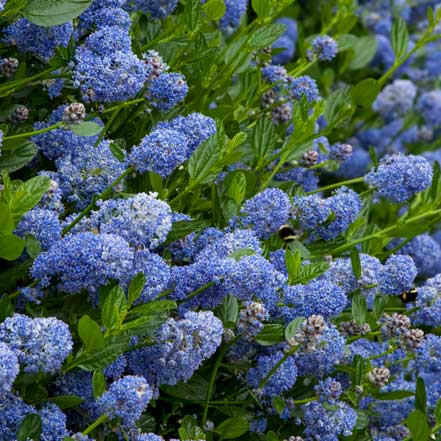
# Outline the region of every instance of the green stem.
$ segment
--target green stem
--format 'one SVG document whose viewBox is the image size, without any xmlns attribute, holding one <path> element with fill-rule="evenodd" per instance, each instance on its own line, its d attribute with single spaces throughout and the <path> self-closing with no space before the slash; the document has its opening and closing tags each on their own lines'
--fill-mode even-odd
<svg viewBox="0 0 441 441">
<path fill-rule="evenodd" d="M 128 167 L 121 175 L 106 188 L 103 192 L 98 195 L 97 200 L 105 198 L 110 195 L 114 187 L 118 185 L 121 181 L 133 171 L 132 167 Z M 63 229 L 62 234 L 65 235 L 87 215 L 95 206 L 95 201 L 94 201 L 88 205 L 70 224 Z"/>
<path fill-rule="evenodd" d="M 16 298 L 20 295 L 22 291 L 20 290 L 18 290 L 14 292 L 8 295 L 11 300 Z M 37 279 L 36 281 L 35 279 L 34 281 L 30 283 L 27 287 L 31 288 L 36 286 L 38 283 Z"/>
<path fill-rule="evenodd" d="M 360 177 L 356 178 L 328 185 L 328 186 L 321 187 L 307 193 L 305 195 L 309 195 L 317 193 L 323 191 L 331 190 L 339 187 L 357 183 L 359 183 L 363 182 L 364 177 Z"/>
<path fill-rule="evenodd" d="M 238 337 L 236 337 L 230 341 L 226 344 L 224 346 L 219 353 L 212 371 L 208 388 L 201 422 L 202 426 L 204 426 L 206 422 L 208 414 L 208 410 L 215 382 L 220 365 L 229 348 L 237 341 Z"/>
<path fill-rule="evenodd" d="M 186 302 L 194 297 L 200 293 L 204 291 L 212 286 L 213 286 L 217 283 L 214 281 L 212 281 L 202 286 L 191 293 L 184 299 L 181 301 L 177 303 L 182 304 Z"/>
<path fill-rule="evenodd" d="M 284 354 L 282 358 L 278 361 L 268 373 L 260 382 L 258 386 L 259 389 L 262 389 L 273 375 L 274 375 L 283 363 L 292 355 L 296 352 L 299 347 L 299 345 L 297 345 Z"/>
<path fill-rule="evenodd" d="M 294 404 L 299 405 L 308 403 L 314 401 L 318 400 L 319 397 L 318 396 L 314 396 L 312 397 L 300 400 L 294 400 Z"/>
<path fill-rule="evenodd" d="M 62 126 L 63 124 L 64 123 L 60 122 L 53 125 L 49 126 L 48 127 L 33 131 L 5 137 L 2 139 L 5 141 L 22 138 L 26 138 L 29 137 L 43 133 L 56 129 Z"/>
<path fill-rule="evenodd" d="M 105 414 L 101 416 L 85 429 L 82 433 L 84 435 L 86 435 L 93 431 L 94 429 L 103 423 L 108 419 L 108 416 Z"/>
<path fill-rule="evenodd" d="M 19 80 L 15 80 L 13 81 L 7 82 L 0 87 L 0 96 L 3 91 L 7 91 L 11 89 L 15 89 L 15 88 L 24 84 L 27 84 L 35 80 L 45 76 L 47 74 L 53 72 L 62 67 L 63 66 L 58 66 L 60 67 L 51 67 L 51 68 L 38 73 L 30 77 Z"/>
</svg>

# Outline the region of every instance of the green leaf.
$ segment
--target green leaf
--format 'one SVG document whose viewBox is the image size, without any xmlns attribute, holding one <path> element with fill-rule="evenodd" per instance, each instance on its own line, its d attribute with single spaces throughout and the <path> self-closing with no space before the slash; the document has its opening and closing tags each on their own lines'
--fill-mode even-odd
<svg viewBox="0 0 441 441">
<path fill-rule="evenodd" d="M 235 417 L 229 418 L 221 423 L 214 431 L 219 434 L 223 439 L 234 439 L 239 437 L 249 431 L 249 423 L 246 418 L 239 416 Z"/>
<path fill-rule="evenodd" d="M 305 318 L 303 317 L 297 317 L 297 318 L 291 321 L 287 326 L 285 330 L 285 339 L 288 341 L 293 338 L 296 334 L 298 330 L 303 324 L 305 322 Z"/>
<path fill-rule="evenodd" d="M 221 319 L 224 324 L 229 323 L 233 323 L 235 324 L 238 318 L 239 312 L 239 308 L 237 298 L 229 294 L 223 301 L 216 310 L 217 316 Z"/>
<path fill-rule="evenodd" d="M 410 391 L 404 390 L 395 390 L 397 391 L 385 392 L 380 392 L 378 393 L 372 392 L 371 395 L 378 400 L 387 401 L 393 400 L 393 401 L 397 400 L 401 400 L 410 397 L 414 396 L 414 393 Z"/>
<path fill-rule="evenodd" d="M 237 260 L 235 261 L 239 261 L 242 257 L 254 255 L 256 251 L 251 248 L 241 248 L 237 250 L 236 250 L 230 254 L 229 255 L 228 257 Z"/>
<path fill-rule="evenodd" d="M 210 20 L 218 20 L 222 18 L 226 10 L 226 6 L 225 5 L 224 0 L 208 0 L 202 7 L 202 9 Z"/>
<path fill-rule="evenodd" d="M 277 396 L 273 398 L 273 405 L 276 410 L 279 414 L 282 414 L 284 411 L 286 407 L 286 403 L 285 402 L 281 397 Z"/>
<path fill-rule="evenodd" d="M 282 24 L 270 24 L 261 27 L 252 33 L 248 43 L 253 50 L 257 50 L 265 48 L 270 46 L 286 31 L 286 26 Z"/>
<path fill-rule="evenodd" d="M 430 192 L 431 199 L 434 201 L 436 200 L 438 196 L 441 179 L 441 170 L 440 165 L 438 161 L 435 161 L 433 167 L 433 177 Z"/>
<path fill-rule="evenodd" d="M 200 0 L 185 0 L 184 13 L 185 22 L 187 27 L 190 31 L 194 31 L 198 28 L 200 16 L 201 8 L 201 4 Z"/>
<path fill-rule="evenodd" d="M 70 130 L 78 136 L 90 137 L 93 136 L 97 135 L 103 130 L 102 126 L 93 121 L 83 121 L 78 124 L 74 124 L 70 126 L 69 125 Z"/>
<path fill-rule="evenodd" d="M 92 382 L 93 394 L 95 399 L 97 399 L 105 392 L 106 388 L 106 381 L 103 372 L 100 370 L 98 370 L 93 373 Z"/>
<path fill-rule="evenodd" d="M 252 133 L 251 142 L 251 147 L 255 154 L 258 163 L 261 163 L 267 156 L 270 153 L 274 150 L 275 140 L 275 129 L 271 119 L 266 116 L 261 116 L 258 120 L 254 129 Z"/>
<path fill-rule="evenodd" d="M 45 194 L 50 190 L 51 180 L 48 176 L 36 176 L 25 182 L 18 190 L 13 193 L 10 204 L 11 212 L 14 218 L 18 218 L 23 214 L 34 208 L 39 203 L 43 196 Z"/>
<path fill-rule="evenodd" d="M 20 257 L 25 247 L 25 241 L 19 237 L 12 234 L 5 234 L 0 236 L 0 258 L 10 261 L 14 261 Z"/>
<path fill-rule="evenodd" d="M 48 401 L 52 402 L 62 409 L 66 409 L 75 407 L 82 403 L 83 399 L 75 395 L 63 395 L 65 396 L 60 396 L 52 397 L 48 398 Z"/>
<path fill-rule="evenodd" d="M 364 428 L 368 427 L 369 421 L 369 416 L 367 412 L 360 410 L 356 410 L 357 416 L 356 424 L 355 425 L 355 429 L 360 430 L 364 429 Z"/>
<path fill-rule="evenodd" d="M 418 376 L 416 383 L 415 403 L 415 407 L 418 411 L 419 410 L 425 414 L 427 414 L 427 399 L 426 390 L 423 378 L 419 377 Z"/>
<path fill-rule="evenodd" d="M 127 305 L 126 298 L 125 294 L 123 290 L 120 286 L 115 286 L 110 292 L 107 296 L 104 302 L 102 310 L 102 321 L 107 330 L 118 329 L 124 319 L 127 312 Z"/>
<path fill-rule="evenodd" d="M 184 400 L 205 400 L 206 398 L 208 387 L 208 381 L 203 377 L 199 374 L 194 374 L 188 382 L 180 382 L 174 386 L 164 385 L 161 386 L 161 390 L 165 391 L 169 395 L 176 398 Z"/>
<path fill-rule="evenodd" d="M 299 250 L 291 250 L 289 247 L 285 252 L 285 262 L 288 275 L 288 283 L 291 285 L 295 284 L 293 282 L 298 278 L 299 272 L 301 269 L 301 265 L 302 261 L 301 254 Z"/>
<path fill-rule="evenodd" d="M 206 439 L 204 431 L 199 427 L 197 425 L 196 421 L 194 417 L 187 414 L 181 421 L 181 426 L 178 430 L 179 434 L 181 440 L 204 440 Z"/>
<path fill-rule="evenodd" d="M 246 193 L 247 182 L 245 174 L 241 172 L 235 174 L 233 179 L 231 183 L 228 188 L 228 195 L 237 205 L 241 205 L 242 202 L 245 197 Z"/>
<path fill-rule="evenodd" d="M 402 17 L 398 16 L 395 20 L 392 25 L 391 36 L 391 44 L 394 52 L 396 56 L 396 60 L 400 59 L 407 52 L 409 43 L 409 35 L 406 22 Z"/>
<path fill-rule="evenodd" d="M 304 284 L 313 279 L 319 276 L 328 270 L 330 266 L 328 262 L 318 262 L 307 265 L 301 266 L 298 271 L 295 277 L 291 278 L 290 283 L 293 285 L 301 283 Z"/>
<path fill-rule="evenodd" d="M 22 13 L 28 20 L 37 25 L 42 26 L 52 26 L 59 25 L 66 23 L 79 16 L 83 12 L 92 4 L 92 0 L 30 0 Z"/>
<path fill-rule="evenodd" d="M 375 319 L 378 320 L 382 317 L 385 308 L 387 304 L 387 300 L 386 296 L 381 295 L 377 295 L 374 300 L 373 305 L 373 312 L 372 310 Z"/>
<path fill-rule="evenodd" d="M 365 36 L 357 39 L 352 46 L 351 50 L 353 55 L 349 64 L 349 68 L 353 70 L 361 69 L 367 66 L 372 60 L 376 53 L 378 44 L 377 39 L 373 36 Z"/>
<path fill-rule="evenodd" d="M 4 171 L 8 173 L 14 172 L 20 169 L 26 165 L 37 155 L 38 149 L 36 145 L 29 141 L 25 141 L 22 145 L 15 149 L 4 152 L 3 151 L 0 157 L 0 171 Z"/>
<path fill-rule="evenodd" d="M 366 322 L 367 308 L 366 300 L 363 294 L 356 292 L 353 297 L 352 302 L 352 315 L 354 320 L 359 324 L 363 324 Z"/>
<path fill-rule="evenodd" d="M 343 124 L 352 112 L 352 108 L 350 102 L 351 87 L 344 87 L 336 90 L 330 94 L 326 100 L 326 105 L 325 109 L 324 116 L 327 121 L 329 126 L 334 128 L 339 126 Z"/>
<path fill-rule="evenodd" d="M 135 307 L 128 312 L 128 317 L 138 316 L 153 315 L 160 312 L 166 312 L 177 308 L 176 302 L 169 300 L 160 300 L 158 301 L 152 301 Z"/>
<path fill-rule="evenodd" d="M 370 107 L 375 100 L 381 89 L 379 83 L 374 79 L 370 78 L 366 78 L 358 83 L 354 86 L 351 92 L 351 98 L 353 103 L 362 107 L 370 108 Z"/>
<path fill-rule="evenodd" d="M 146 282 L 146 278 L 143 272 L 139 272 L 139 273 L 135 275 L 130 284 L 128 290 L 128 307 L 130 308 L 135 301 L 140 297 L 144 289 Z"/>
<path fill-rule="evenodd" d="M 221 169 L 220 162 L 221 153 L 226 143 L 225 137 L 218 133 L 217 133 L 204 142 L 197 148 L 189 159 L 188 168 L 189 174 L 194 185 L 198 184 L 209 183 L 213 181 Z"/>
<path fill-rule="evenodd" d="M 13 315 L 14 309 L 13 305 L 8 295 L 4 294 L 0 299 L 0 323 L 4 321 L 7 317 L 9 317 Z"/>
<path fill-rule="evenodd" d="M 35 258 L 39 255 L 41 251 L 41 247 L 40 243 L 34 236 L 30 235 L 26 235 L 25 242 L 26 250 L 28 254 L 31 258 Z"/>
<path fill-rule="evenodd" d="M 375 148 L 372 146 L 370 146 L 369 149 L 369 153 L 372 161 L 375 168 L 378 167 L 379 162 L 378 159 Z"/>
<path fill-rule="evenodd" d="M 353 370 L 351 374 L 351 381 L 353 386 L 360 385 L 362 381 L 364 372 L 365 362 L 362 357 L 358 354 L 356 354 L 353 359 L 352 364 L 351 366 Z"/>
<path fill-rule="evenodd" d="M 434 416 L 435 414 L 436 423 L 439 424 L 441 423 L 441 399 L 439 399 L 436 405 L 435 411 Z"/>
<path fill-rule="evenodd" d="M 97 350 L 104 348 L 105 344 L 104 337 L 102 333 L 99 325 L 92 319 L 87 315 L 82 316 L 78 323 L 78 333 L 84 345 L 86 353 L 92 353 Z"/>
<path fill-rule="evenodd" d="M 353 272 L 354 275 L 357 280 L 360 279 L 362 270 L 361 269 L 360 255 L 356 247 L 353 247 L 351 251 L 351 256 L 350 254 L 352 268 Z"/>
<path fill-rule="evenodd" d="M 41 417 L 36 414 L 28 414 L 22 421 L 18 429 L 17 434 L 17 441 L 26 441 L 30 439 L 35 441 L 39 441 L 41 436 L 42 430 L 42 424 Z"/>
<path fill-rule="evenodd" d="M 168 244 L 177 241 L 190 234 L 194 232 L 198 232 L 204 229 L 209 226 L 210 226 L 210 222 L 206 220 L 201 219 L 197 220 L 184 220 L 173 223 L 172 228 L 168 235 L 165 243 Z"/>
<path fill-rule="evenodd" d="M 256 336 L 256 342 L 263 346 L 269 346 L 273 345 L 278 344 L 285 341 L 285 329 L 283 325 L 279 324 L 268 324 L 263 327 L 261 332 Z"/>
<path fill-rule="evenodd" d="M 111 142 L 109 146 L 109 148 L 113 155 L 118 161 L 123 162 L 125 158 L 125 151 L 115 142 Z"/>
<path fill-rule="evenodd" d="M 251 4 L 252 4 L 253 9 L 256 13 L 259 18 L 266 18 L 270 16 L 271 10 L 271 2 L 268 0 L 252 0 Z"/>
<path fill-rule="evenodd" d="M 419 410 L 415 410 L 406 418 L 406 424 L 411 433 L 413 441 L 427 441 L 429 438 L 429 429 L 426 418 L 425 414 Z"/>
<path fill-rule="evenodd" d="M 14 229 L 14 224 L 9 207 L 9 206 L 2 202 L 0 202 L 0 233 L 5 234 L 11 234 Z"/>
</svg>

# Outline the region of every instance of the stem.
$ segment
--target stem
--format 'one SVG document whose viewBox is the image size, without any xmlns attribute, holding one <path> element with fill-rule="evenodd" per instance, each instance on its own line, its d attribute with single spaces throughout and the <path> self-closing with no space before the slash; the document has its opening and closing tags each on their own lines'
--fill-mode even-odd
<svg viewBox="0 0 441 441">
<path fill-rule="evenodd" d="M 117 185 L 128 175 L 133 171 L 133 167 L 128 167 L 121 175 L 106 188 L 103 192 L 98 195 L 97 200 L 106 198 L 111 193 L 113 188 Z M 66 234 L 86 216 L 95 206 L 96 201 L 92 201 L 67 227 L 65 227 L 62 232 L 62 236 Z"/>
<path fill-rule="evenodd" d="M 191 293 L 184 299 L 180 302 L 177 303 L 182 304 L 186 302 L 194 297 L 200 293 L 204 291 L 212 286 L 213 286 L 217 283 L 214 281 L 212 281 L 202 286 Z"/>
<path fill-rule="evenodd" d="M 321 187 L 307 193 L 305 195 L 309 195 L 317 193 L 323 191 L 331 190 L 343 186 L 363 182 L 364 177 L 359 177 L 357 178 L 356 178 L 328 185 L 328 186 Z"/>
<path fill-rule="evenodd" d="M 5 141 L 22 138 L 30 137 L 39 134 L 47 132 L 58 128 L 62 126 L 63 124 L 64 123 L 60 122 L 53 125 L 49 126 L 48 127 L 33 131 L 5 137 L 2 139 Z"/>
<path fill-rule="evenodd" d="M 105 422 L 108 418 L 109 417 L 105 414 L 104 414 L 101 416 L 85 429 L 82 433 L 84 435 L 86 435 L 93 431 L 93 430 L 101 424 Z"/>
<path fill-rule="evenodd" d="M 20 295 L 22 291 L 20 290 L 18 290 L 14 292 L 8 295 L 11 300 L 16 298 Z M 36 281 L 35 279 L 34 281 L 30 283 L 27 287 L 31 288 L 36 286 L 38 283 L 37 279 Z"/>
<path fill-rule="evenodd" d="M 318 396 L 314 396 L 312 397 L 300 400 L 294 400 L 294 403 L 297 405 L 306 404 L 306 403 L 318 400 L 319 397 Z"/>
<path fill-rule="evenodd" d="M 299 347 L 299 345 L 297 345 L 283 355 L 283 356 L 274 366 L 268 373 L 260 382 L 258 386 L 259 389 L 262 389 L 269 380 L 277 371 L 282 364 L 292 355 L 296 352 Z"/>
<path fill-rule="evenodd" d="M 224 346 L 220 352 L 217 358 L 211 375 L 206 397 L 201 424 L 203 426 L 205 425 L 207 418 L 208 414 L 208 410 L 213 390 L 219 367 L 225 355 L 230 347 L 237 341 L 238 337 L 236 337 L 230 341 L 226 344 Z"/>
<path fill-rule="evenodd" d="M 0 96 L 3 91 L 7 91 L 10 89 L 14 89 L 20 85 L 29 83 L 44 76 L 49 73 L 53 72 L 64 66 L 60 66 L 58 67 L 52 67 L 49 69 L 43 71 L 30 77 L 19 80 L 16 80 L 5 83 L 1 88 L 0 86 Z"/>
</svg>

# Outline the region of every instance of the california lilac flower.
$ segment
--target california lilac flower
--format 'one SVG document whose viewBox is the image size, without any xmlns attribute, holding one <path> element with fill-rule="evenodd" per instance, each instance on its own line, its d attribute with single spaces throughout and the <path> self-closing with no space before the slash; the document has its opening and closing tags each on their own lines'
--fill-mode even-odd
<svg viewBox="0 0 441 441">
<path fill-rule="evenodd" d="M 2 393 L 0 396 L 0 438 L 3 441 L 17 441 L 17 432 L 24 418 L 31 413 L 37 413 L 37 410 L 32 406 L 24 402 L 20 396 L 9 393 Z"/>
<path fill-rule="evenodd" d="M 18 359 L 14 351 L 10 349 L 8 345 L 0 341 L 0 395 L 4 395 L 10 392 L 13 384 L 19 372 L 20 366 L 19 368 Z"/>
<path fill-rule="evenodd" d="M 352 147 L 350 144 L 336 143 L 337 144 L 333 144 L 330 148 L 330 159 L 333 159 L 339 162 L 344 162 L 351 158 L 352 154 Z"/>
<path fill-rule="evenodd" d="M 407 201 L 411 196 L 424 190 L 430 186 L 432 181 L 432 168 L 429 162 L 424 158 L 420 156 L 396 154 L 397 155 L 388 155 L 381 159 L 380 163 L 377 169 L 373 169 L 364 177 L 366 184 L 373 188 L 376 188 L 378 195 L 396 203 L 401 203 Z"/>
<path fill-rule="evenodd" d="M 273 85 L 273 90 L 277 91 L 277 92 L 281 90 L 282 86 L 288 84 L 289 79 L 287 71 L 285 67 L 280 65 L 271 65 L 262 68 L 261 72 L 263 77 L 269 84 Z"/>
<path fill-rule="evenodd" d="M 302 76 L 294 79 L 290 82 L 290 92 L 295 100 L 301 100 L 302 96 L 305 96 L 308 102 L 311 103 L 319 98 L 319 92 L 318 87 L 316 83 L 313 79 L 308 76 Z"/>
<path fill-rule="evenodd" d="M 67 236 L 52 246 L 49 251 L 40 254 L 35 260 L 31 269 L 31 274 L 35 279 L 39 279 L 41 286 L 49 286 L 51 279 L 55 278 L 59 281 L 58 289 L 73 294 L 85 289 L 95 293 L 100 286 L 105 286 L 110 280 L 124 280 L 132 269 L 134 255 L 127 242 L 119 236 L 111 234 L 80 233 Z"/>
<path fill-rule="evenodd" d="M 184 134 L 187 142 L 188 150 L 188 155 L 190 155 L 206 140 L 216 133 L 216 122 L 212 118 L 199 113 L 192 113 L 187 116 L 179 116 L 173 119 L 173 120 L 161 122 L 157 124 L 156 129 L 170 129 Z"/>
<path fill-rule="evenodd" d="M 297 377 L 297 369 L 293 356 L 287 358 L 261 389 L 261 393 L 270 399 L 290 390 L 295 384 Z M 259 385 L 275 365 L 281 360 L 284 354 L 281 350 L 270 355 L 263 355 L 257 358 L 257 366 L 248 370 L 246 377 L 247 382 L 250 387 L 254 389 L 260 389 Z"/>
<path fill-rule="evenodd" d="M 85 145 L 74 154 L 70 154 L 58 159 L 56 163 L 57 172 L 55 176 L 63 193 L 64 198 L 70 203 L 75 205 L 77 209 L 82 210 L 89 204 L 93 196 L 102 192 L 126 170 L 126 164 L 116 159 L 110 149 L 110 141 L 102 140 L 96 148 L 94 145 Z M 123 189 L 123 184 L 120 184 L 113 189 L 119 191 Z"/>
<path fill-rule="evenodd" d="M 240 23 L 242 16 L 246 14 L 248 2 L 247 0 L 224 0 L 225 2 L 226 10 L 223 17 L 220 19 L 219 26 L 226 34 L 232 34 L 238 27 Z"/>
<path fill-rule="evenodd" d="M 37 174 L 47 176 L 51 179 L 49 190 L 45 193 L 40 201 L 37 206 L 42 209 L 46 209 L 54 211 L 60 215 L 64 213 L 64 206 L 62 202 L 62 197 L 63 195 L 56 178 L 57 177 L 55 172 L 42 171 Z"/>
<path fill-rule="evenodd" d="M 165 62 L 159 53 L 153 50 L 148 50 L 142 57 L 144 62 L 146 66 L 147 80 L 149 83 L 161 75 L 169 70 L 169 66 Z"/>
<path fill-rule="evenodd" d="M 272 49 L 282 49 L 284 50 L 272 56 L 272 63 L 276 65 L 288 63 L 294 57 L 295 51 L 298 35 L 297 22 L 289 17 L 283 17 L 276 20 L 276 23 L 284 24 L 286 27 L 284 34 L 272 45 Z"/>
<path fill-rule="evenodd" d="M 149 13 L 152 18 L 165 18 L 172 13 L 178 4 L 178 0 L 133 0 L 133 6 L 131 1 L 126 1 L 131 9 L 139 10 L 145 13 Z"/>
<path fill-rule="evenodd" d="M 133 427 L 147 406 L 153 395 L 153 392 L 143 377 L 137 376 L 125 376 L 110 385 L 109 390 L 104 393 L 97 401 L 97 406 L 101 414 L 106 414 L 111 418 L 119 417 L 123 425 Z"/>
<path fill-rule="evenodd" d="M 384 265 L 378 277 L 380 292 L 387 295 L 399 295 L 407 291 L 413 287 L 414 280 L 417 275 L 417 269 L 413 260 L 410 256 L 398 255 L 391 255 Z"/>
<path fill-rule="evenodd" d="M 339 399 L 342 393 L 342 385 L 332 377 L 329 377 L 324 380 L 320 381 L 314 388 L 315 392 L 319 396 L 319 400 L 322 402 L 328 403 L 332 405 L 334 403 Z"/>
<path fill-rule="evenodd" d="M 312 315 L 321 315 L 327 320 L 333 317 L 337 317 L 345 308 L 347 304 L 347 296 L 341 287 L 335 284 L 335 281 L 325 279 L 321 280 L 313 280 L 305 285 L 301 285 L 287 286 L 283 292 L 283 302 L 286 306 L 280 307 L 280 312 L 286 323 L 298 317 L 308 317 Z"/>
<path fill-rule="evenodd" d="M 171 277 L 171 270 L 164 259 L 157 254 L 151 253 L 147 249 L 135 251 L 134 264 L 132 272 L 133 276 L 141 272 L 146 276 L 146 283 L 140 296 L 136 303 L 146 303 L 152 300 L 162 292 L 168 289 Z"/>
<path fill-rule="evenodd" d="M 47 251 L 53 244 L 61 239 L 62 226 L 57 214 L 55 211 L 46 209 L 36 208 L 29 211 L 22 217 L 14 232 L 20 237 L 25 238 L 28 234 L 34 236 L 39 242 L 43 251 Z"/>
<path fill-rule="evenodd" d="M 418 270 L 418 275 L 429 277 L 434 276 L 441 271 L 441 247 L 429 234 L 423 234 L 413 238 L 413 239 L 396 252 L 397 254 L 408 255 L 413 259 Z"/>
<path fill-rule="evenodd" d="M 138 435 L 137 436 L 136 441 L 164 441 L 164 438 L 159 435 L 157 435 L 153 433 L 142 433 Z"/>
<path fill-rule="evenodd" d="M 188 146 L 186 140 L 185 135 L 175 130 L 167 129 L 156 129 L 144 138 L 139 145 L 134 147 L 130 153 L 129 160 L 134 169 L 142 173 L 150 171 L 158 174 L 165 178 L 169 175 L 188 158 Z"/>
<path fill-rule="evenodd" d="M 102 102 L 123 101 L 134 97 L 142 88 L 147 79 L 146 64 L 131 51 L 130 44 L 130 38 L 127 31 L 117 26 L 105 26 L 90 35 L 82 46 L 78 46 L 75 54 L 74 87 L 79 87 L 83 95 L 83 101 L 97 101 Z"/>
<path fill-rule="evenodd" d="M 381 114 L 385 118 L 389 120 L 393 119 L 401 115 L 404 115 L 412 106 L 417 93 L 417 90 L 415 86 L 411 81 L 398 79 L 393 82 L 393 83 L 385 87 L 380 93 L 373 104 L 373 110 Z"/>
<path fill-rule="evenodd" d="M 342 163 L 336 173 L 340 177 L 347 179 L 351 179 L 363 176 L 366 172 L 371 159 L 369 152 L 360 147 L 356 147 L 358 148 L 354 148 L 350 157 Z"/>
<path fill-rule="evenodd" d="M 137 374 L 145 376 L 150 384 L 157 386 L 163 384 L 173 385 L 182 380 L 187 381 L 199 367 L 205 359 L 211 357 L 221 343 L 223 331 L 223 326 L 221 321 L 210 311 L 202 312 L 187 312 L 182 320 L 168 319 L 157 331 L 157 344 L 133 351 L 127 354 L 130 368 Z"/>
<path fill-rule="evenodd" d="M 382 66 L 386 69 L 389 69 L 394 64 L 395 60 L 395 55 L 389 38 L 383 35 L 378 34 L 376 35 L 377 45 L 377 49 L 374 57 L 370 63 L 374 66 L 378 66 L 378 65 Z"/>
<path fill-rule="evenodd" d="M 288 221 L 290 214 L 291 204 L 288 195 L 280 189 L 270 188 L 259 193 L 252 198 L 246 201 L 240 212 L 239 217 L 235 217 L 229 222 L 233 224 L 238 224 L 244 227 L 251 228 L 259 238 L 266 239 L 273 234 L 277 232 L 280 227 Z"/>
<path fill-rule="evenodd" d="M 332 61 L 337 54 L 338 50 L 338 45 L 336 41 L 331 37 L 327 35 L 322 35 L 316 37 L 312 42 L 312 48 L 308 52 L 308 57 L 311 61 L 316 58 L 320 61 Z"/>
<path fill-rule="evenodd" d="M 48 27 L 38 26 L 32 23 L 25 18 L 21 18 L 7 27 L 4 32 L 3 42 L 10 45 L 15 45 L 20 52 L 27 52 L 40 57 L 45 61 L 47 61 L 54 56 L 56 47 L 67 47 L 73 31 L 73 27 L 71 21 L 61 25 Z"/>
<path fill-rule="evenodd" d="M 125 354 L 123 354 L 118 357 L 119 358 L 104 368 L 103 371 L 104 376 L 108 379 L 112 379 L 114 381 L 120 378 L 121 378 L 124 373 L 127 366 L 127 361 L 124 355 Z"/>
<path fill-rule="evenodd" d="M 417 103 L 417 108 L 418 112 L 420 112 L 426 123 L 430 127 L 437 127 L 441 126 L 441 90 L 435 90 L 423 93 L 420 97 Z"/>
<path fill-rule="evenodd" d="M 163 73 L 152 81 L 145 95 L 147 99 L 153 107 L 165 112 L 170 110 L 185 99 L 188 92 L 188 86 L 185 77 L 179 73 Z"/>
<path fill-rule="evenodd" d="M 90 218 L 87 222 L 87 227 L 92 231 L 107 234 L 117 234 L 126 240 L 132 247 L 136 248 L 140 247 L 150 249 L 156 248 L 164 241 L 172 227 L 171 217 L 172 213 L 169 205 L 165 202 L 157 198 L 157 194 L 153 193 L 138 193 L 132 197 L 125 199 L 112 199 L 97 202 L 98 210 L 92 212 Z"/>
<path fill-rule="evenodd" d="M 41 441 L 58 441 L 69 435 L 69 434 L 66 428 L 66 416 L 61 410 L 58 406 L 52 403 L 47 403 L 39 412 L 42 422 L 42 428 Z"/>
<path fill-rule="evenodd" d="M 239 333 L 245 340 L 252 341 L 255 336 L 263 329 L 263 322 L 269 319 L 269 315 L 265 307 L 261 303 L 255 302 L 246 302 L 245 309 L 240 310 L 239 317 L 237 323 L 237 329 Z"/>
<path fill-rule="evenodd" d="M 340 435 L 345 436 L 350 436 L 357 420 L 357 414 L 354 409 L 344 402 L 336 401 L 331 408 L 325 406 L 319 402 L 314 402 L 308 403 L 302 406 L 303 412 L 303 423 L 306 426 L 304 432 L 308 439 L 315 440 L 321 439 L 329 441 L 338 441 Z"/>
<path fill-rule="evenodd" d="M 417 348 L 416 353 L 416 364 L 418 369 L 422 369 L 428 372 L 433 372 L 437 373 L 441 372 L 441 337 L 434 334 L 427 334 L 421 345 Z"/>
<path fill-rule="evenodd" d="M 6 343 L 9 347 L 16 355 L 25 372 L 34 373 L 40 372 L 50 373 L 54 373 L 60 369 L 65 359 L 71 351 L 73 346 L 72 338 L 68 326 L 63 322 L 53 317 L 47 318 L 37 318 L 33 319 L 21 314 L 14 314 L 12 317 L 8 317 L 4 322 L 0 324 L 0 341 Z"/>
<path fill-rule="evenodd" d="M 306 168 L 300 167 L 295 167 L 285 172 L 278 173 L 275 177 L 275 180 L 280 181 L 293 181 L 302 187 L 305 192 L 316 190 L 318 187 L 319 179 L 315 172 Z"/>
<path fill-rule="evenodd" d="M 53 160 L 63 157 L 69 154 L 73 154 L 84 149 L 86 145 L 94 145 L 98 138 L 98 135 L 90 136 L 78 136 L 68 128 L 61 127 L 34 136 L 30 139 L 39 147 L 39 151 L 48 159 Z M 34 130 L 40 130 L 61 122 L 67 105 L 61 105 L 54 110 L 44 122 L 41 121 L 34 123 Z M 103 124 L 99 118 L 94 118 L 92 121 L 102 126 Z"/>
<path fill-rule="evenodd" d="M 423 325 L 437 327 L 441 325 L 441 275 L 437 274 L 434 278 L 428 279 L 424 285 L 416 289 L 418 294 L 415 303 L 411 306 L 418 308 L 411 316 L 412 322 L 419 325 Z"/>
</svg>

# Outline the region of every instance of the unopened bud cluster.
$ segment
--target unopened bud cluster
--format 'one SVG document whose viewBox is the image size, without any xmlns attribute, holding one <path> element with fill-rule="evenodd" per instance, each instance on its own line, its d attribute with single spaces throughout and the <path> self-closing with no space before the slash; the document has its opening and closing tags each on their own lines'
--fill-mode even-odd
<svg viewBox="0 0 441 441">
<path fill-rule="evenodd" d="M 268 320 L 268 314 L 265 308 L 261 303 L 255 302 L 249 302 L 246 306 L 246 308 L 241 311 L 238 319 L 237 326 L 239 332 L 245 340 L 251 341 L 263 328 L 263 321 Z"/>
</svg>

